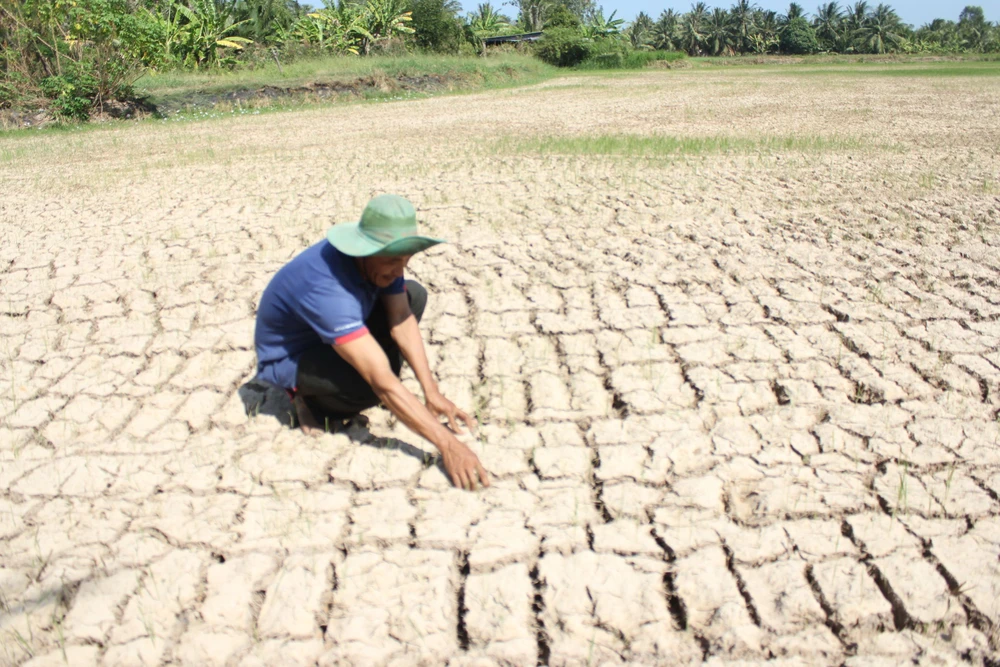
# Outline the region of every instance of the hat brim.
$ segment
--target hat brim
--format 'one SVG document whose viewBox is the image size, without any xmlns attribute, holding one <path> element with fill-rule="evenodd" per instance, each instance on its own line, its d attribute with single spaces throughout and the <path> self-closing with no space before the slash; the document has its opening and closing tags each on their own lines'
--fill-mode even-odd
<svg viewBox="0 0 1000 667">
<path fill-rule="evenodd" d="M 360 222 L 351 222 L 335 224 L 327 231 L 327 241 L 344 254 L 355 257 L 412 255 L 423 251 L 435 245 L 447 242 L 442 239 L 417 235 L 410 236 L 395 240 L 384 244 L 374 240 L 362 233 L 359 227 Z"/>
</svg>

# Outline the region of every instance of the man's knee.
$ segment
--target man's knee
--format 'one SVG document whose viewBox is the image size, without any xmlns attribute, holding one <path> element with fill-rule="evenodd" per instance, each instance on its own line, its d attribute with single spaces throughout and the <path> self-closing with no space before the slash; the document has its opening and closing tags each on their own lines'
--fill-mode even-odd
<svg viewBox="0 0 1000 667">
<path fill-rule="evenodd" d="M 421 285 L 415 281 L 406 279 L 405 284 L 410 309 L 419 323 L 424 312 L 428 296 L 427 290 Z"/>
</svg>

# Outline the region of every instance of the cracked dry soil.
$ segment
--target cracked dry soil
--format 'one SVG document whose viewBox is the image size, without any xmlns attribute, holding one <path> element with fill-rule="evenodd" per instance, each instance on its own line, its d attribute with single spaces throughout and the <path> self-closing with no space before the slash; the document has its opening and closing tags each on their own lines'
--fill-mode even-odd
<svg viewBox="0 0 1000 667">
<path fill-rule="evenodd" d="M 185 124 L 155 124 L 0 138 L 0 663 L 34 665 L 550 665 L 671 664 L 786 659 L 797 664 L 997 664 L 1000 620 L 1000 201 L 998 171 L 1000 80 L 742 69 L 559 79 L 532 88 L 391 104 L 359 105 Z M 423 329 L 443 390 L 483 423 L 473 446 L 495 478 L 491 490 L 472 494 L 450 489 L 428 446 L 376 409 L 367 428 L 309 439 L 266 415 L 247 416 L 236 391 L 253 373 L 252 329 L 256 301 L 273 272 L 337 221 L 353 218 L 373 193 L 403 193 L 416 203 L 428 231 L 454 241 L 415 259 L 411 273 L 432 292 Z M 846 137 L 852 141 L 817 148 L 733 150 L 657 158 L 520 152 L 497 140 L 612 133 L 704 137 Z"/>
</svg>

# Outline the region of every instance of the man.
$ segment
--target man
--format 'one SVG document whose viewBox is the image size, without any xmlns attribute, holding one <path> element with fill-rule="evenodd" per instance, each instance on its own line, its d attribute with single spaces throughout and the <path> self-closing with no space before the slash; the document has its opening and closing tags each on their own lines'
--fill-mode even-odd
<svg viewBox="0 0 1000 667">
<path fill-rule="evenodd" d="M 454 436 L 461 431 L 459 419 L 472 429 L 475 422 L 441 393 L 430 371 L 418 325 L 428 294 L 417 282 L 402 279 L 411 256 L 444 241 L 418 235 L 414 207 L 404 197 L 381 195 L 368 202 L 359 222 L 339 223 L 328 230 L 327 239 L 305 250 L 277 272 L 265 290 L 257 314 L 255 337 L 259 378 L 286 389 L 292 397 L 300 425 L 308 433 L 323 432 L 316 414 L 324 413 L 324 422 L 346 419 L 381 402 L 408 427 L 435 445 L 454 485 L 470 490 L 489 485 L 488 476 L 474 453 Z M 426 406 L 400 384 L 399 376 L 403 358 L 411 366 L 423 390 Z M 438 420 L 445 415 L 452 431 Z"/>
</svg>

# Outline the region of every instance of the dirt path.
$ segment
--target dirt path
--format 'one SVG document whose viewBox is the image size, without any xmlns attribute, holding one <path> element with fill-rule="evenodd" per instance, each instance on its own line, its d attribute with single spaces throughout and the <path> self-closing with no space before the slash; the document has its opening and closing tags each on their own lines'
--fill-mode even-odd
<svg viewBox="0 0 1000 667">
<path fill-rule="evenodd" d="M 186 123 L 165 123 L 0 139 L 0 664 L 395 665 L 665 664 L 784 657 L 812 664 L 980 663 L 1000 659 L 1000 162 L 1000 80 L 797 74 L 744 69 L 556 80 L 527 90 Z M 353 218 L 370 196 L 388 190 L 412 198 L 431 232 L 454 241 L 413 261 L 413 275 L 432 292 L 423 327 L 443 390 L 483 421 L 476 447 L 497 481 L 487 493 L 450 490 L 427 445 L 374 409 L 368 429 L 308 439 L 265 413 L 248 418 L 236 390 L 253 375 L 252 314 L 272 272 L 338 221 Z M 649 134 L 734 140 L 730 148 L 694 149 L 673 158 L 525 153 L 533 137 Z"/>
</svg>

